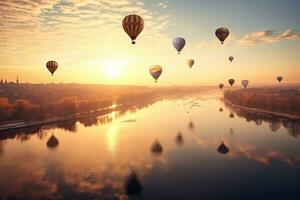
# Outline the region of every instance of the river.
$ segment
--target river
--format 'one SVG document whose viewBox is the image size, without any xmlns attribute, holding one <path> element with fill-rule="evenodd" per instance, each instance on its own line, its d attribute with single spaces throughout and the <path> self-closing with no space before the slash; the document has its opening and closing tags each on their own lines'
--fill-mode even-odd
<svg viewBox="0 0 300 200">
<path fill-rule="evenodd" d="M 221 101 L 219 92 L 205 92 L 197 95 L 163 99 L 118 112 L 113 112 L 99 117 L 72 121 L 33 128 L 0 133 L 0 199 L 68 199 L 72 200 L 79 199 L 145 199 L 149 200 L 190 199 L 300 199 L 300 126 L 300 122 L 265 117 L 230 108 Z"/>
</svg>

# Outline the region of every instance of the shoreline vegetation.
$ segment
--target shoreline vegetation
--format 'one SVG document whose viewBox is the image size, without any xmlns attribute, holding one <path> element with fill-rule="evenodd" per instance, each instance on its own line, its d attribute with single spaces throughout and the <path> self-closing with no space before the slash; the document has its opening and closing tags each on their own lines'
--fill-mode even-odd
<svg viewBox="0 0 300 200">
<path fill-rule="evenodd" d="M 235 108 L 247 110 L 249 112 L 255 113 L 258 114 L 263 114 L 272 115 L 276 117 L 281 117 L 290 119 L 295 120 L 300 120 L 300 116 L 287 114 L 284 113 L 274 112 L 262 109 L 254 108 L 243 106 L 238 105 L 233 103 L 229 100 L 223 97 L 224 98 L 220 98 L 228 105 L 228 103 L 230 107 L 235 107 Z"/>
<path fill-rule="evenodd" d="M 294 120 L 300 120 L 300 86 L 295 86 L 293 87 L 271 87 L 255 88 L 232 90 L 226 90 L 223 95 L 223 100 L 228 104 L 234 107 L 238 108 L 245 109 L 251 112 L 266 114 L 276 116 L 288 118 Z"/>
<path fill-rule="evenodd" d="M 72 84 L 11 84 L 4 86 L 0 86 L 0 132 L 29 127 L 39 126 L 72 120 L 77 120 L 104 115 L 114 111 L 119 111 L 137 106 L 144 103 L 166 98 L 172 96 L 197 93 L 212 90 L 214 87 L 181 86 L 163 87 L 129 86 L 90 85 Z"/>
</svg>

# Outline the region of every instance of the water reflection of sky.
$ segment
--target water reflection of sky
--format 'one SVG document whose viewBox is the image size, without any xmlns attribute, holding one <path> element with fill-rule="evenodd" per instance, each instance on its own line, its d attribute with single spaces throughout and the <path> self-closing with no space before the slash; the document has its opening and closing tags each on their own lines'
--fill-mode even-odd
<svg viewBox="0 0 300 200">
<path fill-rule="evenodd" d="M 101 117 L 68 122 L 46 127 L 6 134 L 1 134 L 0 150 L 0 198 L 31 199 L 147 199 L 206 199 L 273 199 L 281 198 L 286 199 L 298 199 L 300 187 L 298 183 L 300 176 L 300 142 L 297 134 L 291 134 L 291 127 L 297 127 L 298 123 L 285 121 L 281 123 L 294 123 L 288 126 L 278 125 L 278 119 L 275 124 L 270 119 L 255 117 L 227 107 L 213 94 L 206 94 L 199 97 L 165 100 L 128 112 L 124 111 L 112 113 Z M 59 141 L 54 148 L 47 147 L 47 143 L 52 134 Z M 156 140 L 162 147 L 162 153 L 154 154 L 151 149 Z M 230 150 L 223 154 L 217 151 L 222 142 Z M 233 118 L 228 115 L 234 114 Z"/>
</svg>

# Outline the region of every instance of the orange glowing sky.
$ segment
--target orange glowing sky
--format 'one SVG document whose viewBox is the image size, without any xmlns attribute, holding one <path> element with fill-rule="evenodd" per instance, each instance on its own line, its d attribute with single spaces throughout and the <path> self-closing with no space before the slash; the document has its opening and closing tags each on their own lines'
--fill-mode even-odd
<svg viewBox="0 0 300 200">
<path fill-rule="evenodd" d="M 153 85 L 153 80 L 149 73 L 149 66 L 156 64 L 162 65 L 163 71 L 158 83 L 162 85 L 214 85 L 220 82 L 224 82 L 229 78 L 234 78 L 238 80 L 248 79 L 253 83 L 273 83 L 277 75 L 284 75 L 284 81 L 289 83 L 300 82 L 300 63 L 299 54 L 300 46 L 299 3 L 293 0 L 287 1 L 276 0 L 272 3 L 257 1 L 236 1 L 230 0 L 225 2 L 219 0 L 205 1 L 163 0 L 39 0 L 32 1 L 28 0 L 14 2 L 9 0 L 1 0 L 0 5 L 0 77 L 10 80 L 15 80 L 18 74 L 22 82 L 46 83 L 53 82 L 66 82 L 139 85 Z M 145 28 L 138 38 L 135 45 L 131 45 L 129 38 L 123 30 L 121 23 L 124 16 L 132 13 L 138 14 L 143 17 L 145 22 Z M 221 26 L 229 27 L 231 34 L 222 47 L 214 34 L 215 29 Z M 179 56 L 172 45 L 172 38 L 179 36 L 185 37 L 187 44 Z M 59 68 L 52 78 L 44 65 L 49 60 L 56 60 L 59 64 Z M 192 69 L 187 66 L 186 61 L 191 57 L 196 61 Z M 231 65 L 227 58 L 232 55 L 236 58 Z"/>
</svg>

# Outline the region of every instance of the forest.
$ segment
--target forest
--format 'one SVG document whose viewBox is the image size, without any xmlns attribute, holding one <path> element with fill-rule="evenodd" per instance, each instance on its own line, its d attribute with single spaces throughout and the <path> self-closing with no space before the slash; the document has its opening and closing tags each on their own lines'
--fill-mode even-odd
<svg viewBox="0 0 300 200">
<path fill-rule="evenodd" d="M 255 108 L 264 110 L 274 112 L 282 113 L 291 115 L 300 116 L 300 93 L 299 86 L 286 86 L 284 87 L 271 87 L 253 88 L 233 90 L 226 90 L 224 93 L 224 98 L 232 103 L 236 105 L 242 106 L 250 108 Z"/>
<path fill-rule="evenodd" d="M 0 125 L 6 124 L 9 121 L 15 121 L 22 120 L 27 122 L 34 121 L 38 121 L 55 117 L 67 117 L 71 115 L 92 112 L 98 109 L 105 108 L 115 105 L 132 104 L 130 103 L 145 101 L 155 97 L 173 94 L 179 94 L 188 92 L 196 92 L 207 89 L 206 87 L 194 87 L 190 86 L 182 87 L 157 87 L 135 86 L 102 85 L 65 84 L 8 84 L 4 85 L 0 85 Z"/>
</svg>

